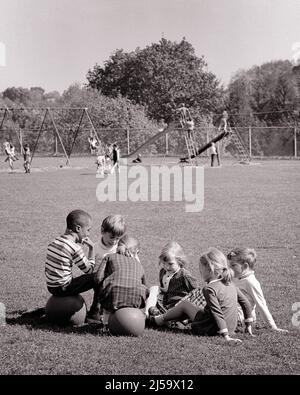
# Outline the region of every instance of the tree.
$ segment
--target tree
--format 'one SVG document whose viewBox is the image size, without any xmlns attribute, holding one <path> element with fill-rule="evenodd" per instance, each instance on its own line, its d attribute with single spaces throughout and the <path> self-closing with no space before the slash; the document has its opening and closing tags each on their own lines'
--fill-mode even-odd
<svg viewBox="0 0 300 395">
<path fill-rule="evenodd" d="M 106 96 L 115 97 L 120 94 L 135 103 L 146 106 L 148 115 L 155 120 L 165 119 L 167 122 L 174 117 L 174 110 L 183 102 L 192 109 L 194 114 L 207 113 L 214 110 L 220 97 L 219 82 L 214 74 L 206 70 L 206 64 L 203 57 L 198 58 L 191 44 L 183 38 L 179 44 L 162 38 L 159 43 L 155 43 L 143 49 L 137 48 L 134 52 L 126 53 L 122 50 L 117 50 L 102 67 L 96 64 L 87 74 L 88 86 L 97 89 Z"/>
<path fill-rule="evenodd" d="M 44 95 L 45 91 L 43 88 L 39 87 L 31 87 L 29 93 L 29 97 L 31 102 L 34 104 L 40 103 L 44 101 Z"/>
<path fill-rule="evenodd" d="M 13 102 L 14 102 L 19 105 L 26 105 L 30 99 L 30 97 L 29 90 L 25 88 L 20 87 L 16 88 L 17 87 L 10 87 L 12 88 L 7 88 L 2 94 L 4 99 L 8 99 Z"/>
<path fill-rule="evenodd" d="M 231 119 L 234 119 L 235 126 L 271 126 L 275 128 L 271 129 L 261 129 L 253 136 L 252 141 L 258 152 L 262 149 L 264 153 L 277 155 L 281 152 L 289 152 L 292 148 L 292 141 L 291 130 L 276 129 L 276 126 L 281 126 L 294 125 L 296 121 L 294 111 L 297 107 L 297 81 L 296 77 L 293 73 L 292 64 L 288 61 L 275 61 L 266 63 L 259 66 L 254 66 L 248 70 L 239 71 L 230 81 L 227 92 L 228 102 L 227 106 L 231 114 Z"/>
<path fill-rule="evenodd" d="M 241 71 L 234 76 L 230 82 L 228 88 L 228 106 L 231 112 L 240 113 L 245 113 L 241 120 L 245 122 L 245 117 L 249 117 L 250 112 L 254 113 L 256 120 L 261 124 L 270 125 L 279 124 L 287 121 L 290 110 L 296 106 L 297 100 L 296 82 L 292 72 L 292 64 L 288 61 L 267 62 L 260 66 L 254 66 L 250 69 L 246 71 Z"/>
<path fill-rule="evenodd" d="M 127 147 L 126 142 L 127 134 L 127 130 L 131 130 L 130 135 L 131 149 L 138 147 L 146 139 L 157 132 L 157 125 L 149 120 L 146 115 L 145 110 L 141 105 L 137 105 L 132 103 L 127 99 L 119 95 L 115 98 L 111 98 L 103 95 L 95 89 L 81 88 L 77 83 L 69 87 L 62 95 L 58 102 L 58 107 L 69 108 L 80 108 L 87 107 L 90 116 L 94 126 L 98 132 L 98 136 L 104 144 L 110 144 L 117 141 L 121 148 L 121 152 L 126 152 Z M 70 144 L 73 140 L 74 133 L 80 121 L 81 111 L 74 112 L 68 111 L 58 111 L 55 115 L 55 120 L 60 130 L 67 150 L 70 148 Z M 76 147 L 82 152 L 88 149 L 88 142 L 87 138 L 92 130 L 91 126 L 85 115 L 76 142 Z"/>
</svg>

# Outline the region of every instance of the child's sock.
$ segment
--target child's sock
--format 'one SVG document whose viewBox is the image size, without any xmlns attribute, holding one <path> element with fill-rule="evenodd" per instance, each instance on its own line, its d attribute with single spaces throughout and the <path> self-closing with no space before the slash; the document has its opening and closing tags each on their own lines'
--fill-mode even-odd
<svg viewBox="0 0 300 395">
<path fill-rule="evenodd" d="M 164 325 L 165 321 L 164 323 L 164 319 L 163 315 L 157 315 L 159 316 L 155 316 L 153 317 L 155 322 L 158 326 L 160 326 Z"/>
</svg>

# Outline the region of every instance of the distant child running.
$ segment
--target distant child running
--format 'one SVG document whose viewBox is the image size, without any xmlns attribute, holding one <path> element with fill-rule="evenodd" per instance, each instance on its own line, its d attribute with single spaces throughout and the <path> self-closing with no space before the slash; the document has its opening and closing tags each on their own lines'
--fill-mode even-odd
<svg viewBox="0 0 300 395">
<path fill-rule="evenodd" d="M 17 160 L 18 160 L 18 158 L 15 154 L 15 148 L 11 143 L 7 142 L 3 143 L 5 153 L 7 156 L 5 160 L 6 163 L 8 161 L 10 169 L 13 170 L 13 162 Z"/>
<path fill-rule="evenodd" d="M 169 321 L 189 318 L 192 322 L 192 332 L 196 335 L 203 336 L 207 335 L 209 336 L 222 335 L 227 342 L 241 343 L 241 339 L 233 338 L 230 336 L 236 329 L 238 316 L 237 312 L 238 302 L 241 306 L 245 315 L 246 331 L 252 335 L 252 331 L 251 324 L 253 320 L 251 313 L 251 305 L 241 291 L 239 291 L 231 281 L 232 277 L 232 271 L 228 267 L 227 260 L 223 253 L 215 248 L 211 248 L 201 256 L 199 266 L 201 275 L 207 284 L 203 289 L 203 293 L 207 304 L 204 308 L 198 307 L 187 301 L 182 301 L 162 315 L 152 317 L 152 321 L 160 326 Z"/>
<path fill-rule="evenodd" d="M 121 308 L 125 307 L 144 308 L 147 294 L 147 289 L 145 279 L 145 271 L 138 257 L 140 246 L 138 240 L 132 237 L 125 235 L 119 241 L 116 254 L 110 254 L 105 257 L 97 274 L 98 283 L 100 284 L 99 301 L 104 311 L 103 322 L 105 326 L 108 322 L 109 314 Z"/>
<path fill-rule="evenodd" d="M 31 155 L 30 148 L 28 144 L 25 144 L 23 148 L 24 153 L 23 151 L 24 165 L 25 173 L 30 173 L 30 169 Z"/>
<path fill-rule="evenodd" d="M 176 241 L 171 241 L 164 246 L 159 257 L 159 264 L 161 267 L 159 273 L 159 286 L 154 286 L 150 288 L 150 294 L 148 299 L 147 299 L 145 311 L 146 316 L 158 314 L 166 312 L 169 309 L 175 306 L 181 299 L 185 297 L 193 290 L 197 288 L 197 281 L 185 267 L 187 265 L 188 261 L 181 246 Z"/>
<path fill-rule="evenodd" d="M 120 150 L 117 144 L 114 144 L 113 147 L 112 155 L 113 165 L 112 164 L 111 174 L 113 174 L 117 168 L 117 172 L 120 173 L 120 164 L 119 166 L 120 158 Z"/>
<path fill-rule="evenodd" d="M 266 300 L 265 300 L 261 286 L 255 275 L 254 268 L 257 256 L 256 251 L 250 248 L 234 248 L 227 256 L 230 266 L 234 272 L 235 278 L 235 283 L 248 299 L 251 305 L 252 316 L 255 322 L 256 320 L 256 307 L 261 316 L 264 321 L 272 330 L 282 332 L 289 332 L 286 330 L 278 328 L 268 308 Z M 244 320 L 243 314 L 239 314 L 242 321 Z"/>
<path fill-rule="evenodd" d="M 48 245 L 45 267 L 45 273 L 48 291 L 55 296 L 65 296 L 76 295 L 96 287 L 96 278 L 93 272 L 95 263 L 94 254 L 94 244 L 89 238 L 92 222 L 91 217 L 87 212 L 78 209 L 69 213 L 66 219 L 67 227 L 65 233 L 54 240 Z M 72 271 L 73 264 L 86 274 L 74 278 Z M 88 256 L 85 255 L 81 246 L 85 244 L 88 248 Z"/>
<path fill-rule="evenodd" d="M 11 142 L 10 145 L 10 153 L 14 161 L 16 160 L 20 160 L 19 159 L 16 155 L 15 152 L 15 148 L 13 144 Z"/>
</svg>

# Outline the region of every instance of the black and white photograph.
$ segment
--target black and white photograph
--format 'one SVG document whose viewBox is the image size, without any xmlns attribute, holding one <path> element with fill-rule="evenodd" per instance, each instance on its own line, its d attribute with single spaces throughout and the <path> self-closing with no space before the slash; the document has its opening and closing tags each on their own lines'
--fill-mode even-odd
<svg viewBox="0 0 300 395">
<path fill-rule="evenodd" d="M 300 203 L 300 0 L 0 0 L 0 234 L 0 376 L 100 376 L 98 387 L 100 391 L 161 392 L 201 391 L 201 376 L 288 376 L 300 374 Z"/>
</svg>

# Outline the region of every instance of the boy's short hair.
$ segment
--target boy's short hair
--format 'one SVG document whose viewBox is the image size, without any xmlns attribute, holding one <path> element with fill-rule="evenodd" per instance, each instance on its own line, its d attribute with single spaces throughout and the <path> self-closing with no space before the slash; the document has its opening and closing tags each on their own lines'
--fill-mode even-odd
<svg viewBox="0 0 300 395">
<path fill-rule="evenodd" d="M 101 233 L 106 232 L 110 233 L 115 237 L 121 237 L 125 234 L 126 230 L 126 225 L 123 216 L 119 215 L 110 215 L 103 220 L 101 227 Z"/>
<path fill-rule="evenodd" d="M 234 259 L 239 263 L 241 264 L 246 263 L 248 264 L 249 268 L 254 269 L 254 266 L 256 262 L 257 254 L 255 250 L 250 248 L 235 248 L 227 254 L 227 258 L 230 262 L 230 260 Z"/>
<path fill-rule="evenodd" d="M 92 218 L 89 213 L 88 213 L 85 211 L 80 209 L 76 209 L 76 210 L 71 211 L 66 218 L 67 228 L 73 231 L 75 231 L 76 226 L 78 225 L 82 226 L 86 224 L 88 220 L 91 220 Z"/>
<path fill-rule="evenodd" d="M 117 253 L 127 256 L 131 256 L 131 254 L 134 255 L 139 252 L 140 248 L 140 244 L 138 240 L 136 238 L 126 235 L 125 235 L 119 240 L 118 244 Z"/>
</svg>

